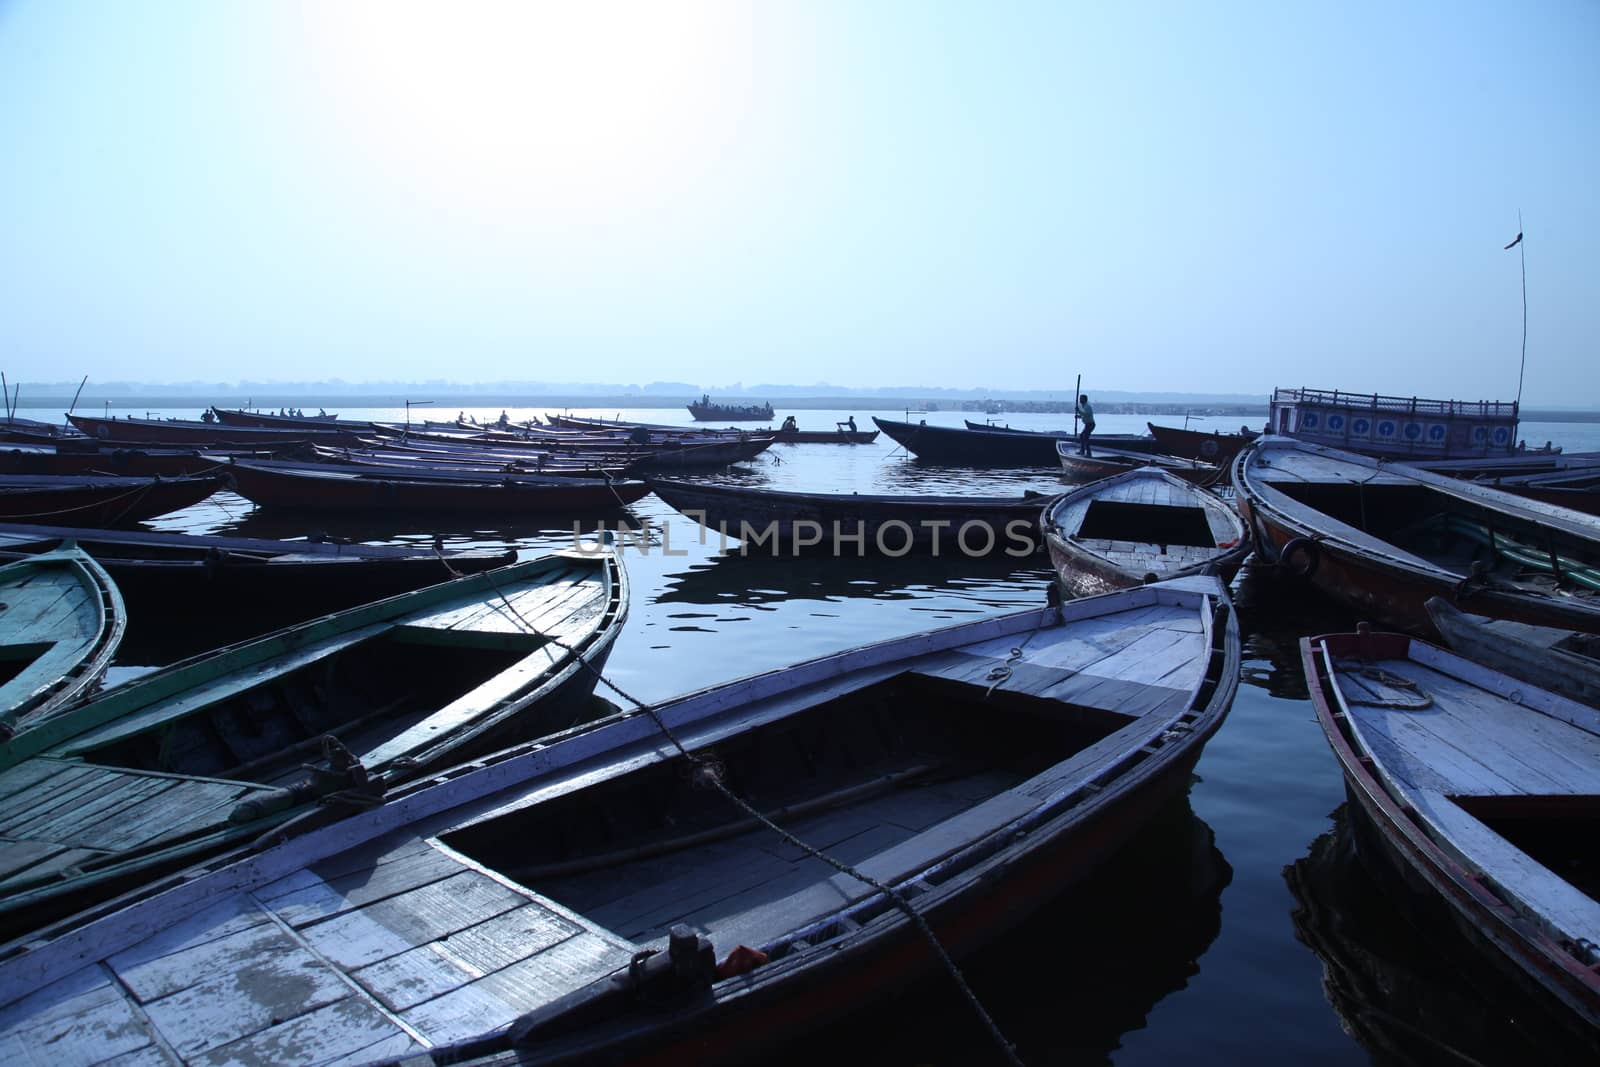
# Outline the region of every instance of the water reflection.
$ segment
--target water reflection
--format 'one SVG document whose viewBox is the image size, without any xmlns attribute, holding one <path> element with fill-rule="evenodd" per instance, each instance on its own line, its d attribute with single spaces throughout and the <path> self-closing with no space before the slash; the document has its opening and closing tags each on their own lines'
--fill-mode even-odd
<svg viewBox="0 0 1600 1067">
<path fill-rule="evenodd" d="M 1186 987 L 1221 928 L 1221 894 L 1232 880 L 1232 869 L 1216 845 L 1211 828 L 1194 814 L 1186 798 L 1169 806 L 1093 876 L 960 964 L 970 986 L 1027 1065 L 1102 1062 L 1120 1045 L 1122 1035 L 1144 1027 L 1150 1012 L 1163 998 Z M 884 1065 L 1002 1062 L 991 1038 L 946 974 L 932 976 L 852 1019 L 822 1031 L 770 1062 L 792 1067 L 840 1059 Z"/>
<path fill-rule="evenodd" d="M 1306 586 L 1281 578 L 1271 565 L 1256 563 L 1253 556 L 1236 578 L 1231 590 L 1244 638 L 1241 680 L 1266 690 L 1274 697 L 1297 700 L 1309 699 L 1300 657 L 1299 640 L 1302 636 L 1353 630 L 1358 620 Z"/>
<path fill-rule="evenodd" d="M 1314 839 L 1307 855 L 1284 868 L 1283 876 L 1298 905 L 1292 915 L 1297 938 L 1317 955 L 1324 965 L 1323 992 L 1346 1028 L 1378 1062 L 1402 1064 L 1465 1063 L 1515 1065 L 1596 1062 L 1597 1048 L 1569 1034 L 1567 1020 L 1556 1018 L 1510 983 L 1488 959 L 1473 952 L 1439 902 L 1415 898 L 1387 879 L 1377 879 L 1362 860 L 1380 847 L 1366 836 L 1373 829 L 1343 804 L 1333 813 L 1334 829 Z"/>
<path fill-rule="evenodd" d="M 862 598 L 905 601 L 925 599 L 932 594 L 947 594 L 992 608 L 1012 609 L 1042 604 L 1052 573 L 1036 556 L 1030 565 L 1018 567 L 1016 559 L 970 558 L 962 555 L 891 558 L 875 557 L 787 556 L 777 557 L 733 552 L 718 555 L 685 571 L 668 575 L 653 599 L 653 604 L 741 605 L 760 606 L 792 601 L 829 602 Z"/>
</svg>

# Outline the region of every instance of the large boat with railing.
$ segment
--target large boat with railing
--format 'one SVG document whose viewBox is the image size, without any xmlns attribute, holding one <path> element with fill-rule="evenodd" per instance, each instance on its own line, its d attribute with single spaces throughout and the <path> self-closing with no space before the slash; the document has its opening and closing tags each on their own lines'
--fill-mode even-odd
<svg viewBox="0 0 1600 1067">
<path fill-rule="evenodd" d="M 1435 400 L 1302 388 L 1275 388 L 1269 407 L 1269 431 L 1322 445 L 1387 458 L 1459 458 L 1513 455 L 1519 450 L 1517 402 Z"/>
</svg>

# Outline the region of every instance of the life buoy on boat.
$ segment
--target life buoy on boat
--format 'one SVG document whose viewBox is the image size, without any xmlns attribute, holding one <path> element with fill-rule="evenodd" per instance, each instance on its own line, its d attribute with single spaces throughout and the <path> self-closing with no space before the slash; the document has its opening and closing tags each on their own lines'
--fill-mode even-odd
<svg viewBox="0 0 1600 1067">
<path fill-rule="evenodd" d="M 1309 538 L 1297 537 L 1287 542 L 1279 551 L 1278 564 L 1288 575 L 1301 580 L 1310 579 L 1316 572 L 1320 563 L 1321 549 L 1319 542 Z"/>
<path fill-rule="evenodd" d="M 1199 451 L 1201 458 L 1208 460 L 1214 460 L 1218 454 L 1219 450 L 1219 446 L 1216 440 L 1212 439 L 1206 439 L 1199 445 Z"/>
</svg>

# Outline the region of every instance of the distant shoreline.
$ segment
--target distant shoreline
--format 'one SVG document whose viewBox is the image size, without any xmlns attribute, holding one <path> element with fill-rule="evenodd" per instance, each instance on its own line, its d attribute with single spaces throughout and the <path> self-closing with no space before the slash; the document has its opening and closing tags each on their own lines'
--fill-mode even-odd
<svg viewBox="0 0 1600 1067">
<path fill-rule="evenodd" d="M 145 411 L 156 413 L 163 408 L 203 408 L 211 404 L 243 407 L 247 401 L 262 411 L 291 406 L 311 410 L 325 407 L 331 414 L 345 408 L 390 408 L 426 400 L 432 401 L 418 412 L 420 417 L 449 418 L 446 408 L 547 408 L 556 414 L 566 410 L 683 409 L 699 396 L 589 396 L 550 394 L 464 393 L 432 398 L 410 394 L 381 393 L 328 395 L 315 393 L 230 395 L 124 394 L 79 396 L 76 409 L 86 414 L 100 414 L 108 404 L 113 414 L 142 416 Z M 965 414 L 980 422 L 987 416 L 979 403 L 946 397 L 864 396 L 772 397 L 773 407 L 779 411 L 825 410 Z M 1154 402 L 1095 400 L 1096 410 L 1103 414 L 1141 414 L 1163 417 L 1198 416 L 1265 420 L 1268 404 Z M 1523 408 L 1522 422 L 1600 423 L 1600 411 Z M 987 417 L 1029 413 L 1071 413 L 1071 403 L 1031 401 L 1000 402 L 1003 410 Z M 73 399 L 69 396 L 23 397 L 23 409 L 65 411 Z M 749 399 L 741 396 L 727 402 L 742 403 Z"/>
</svg>

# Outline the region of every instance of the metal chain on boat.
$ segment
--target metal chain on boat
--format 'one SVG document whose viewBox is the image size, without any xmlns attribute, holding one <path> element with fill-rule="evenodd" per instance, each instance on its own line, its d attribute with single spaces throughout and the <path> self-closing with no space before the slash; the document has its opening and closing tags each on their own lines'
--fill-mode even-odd
<svg viewBox="0 0 1600 1067">
<path fill-rule="evenodd" d="M 823 852 L 779 826 L 737 794 L 727 785 L 715 760 L 689 752 L 653 706 L 630 694 L 608 678 L 576 649 L 552 636 L 541 633 L 524 618 L 504 592 L 489 578 L 489 583 L 513 615 L 532 632 L 570 654 L 601 683 L 648 716 L 681 756 L 694 768 L 693 777 L 695 783 L 712 787 L 747 815 L 781 837 L 785 842 L 882 894 L 902 912 L 929 944 L 937 958 L 982 1022 L 1008 1062 L 1020 1066 L 1023 1062 L 978 997 L 925 918 L 899 890 Z M 1020 658 L 1021 651 L 1019 647 L 1012 652 Z"/>
</svg>

